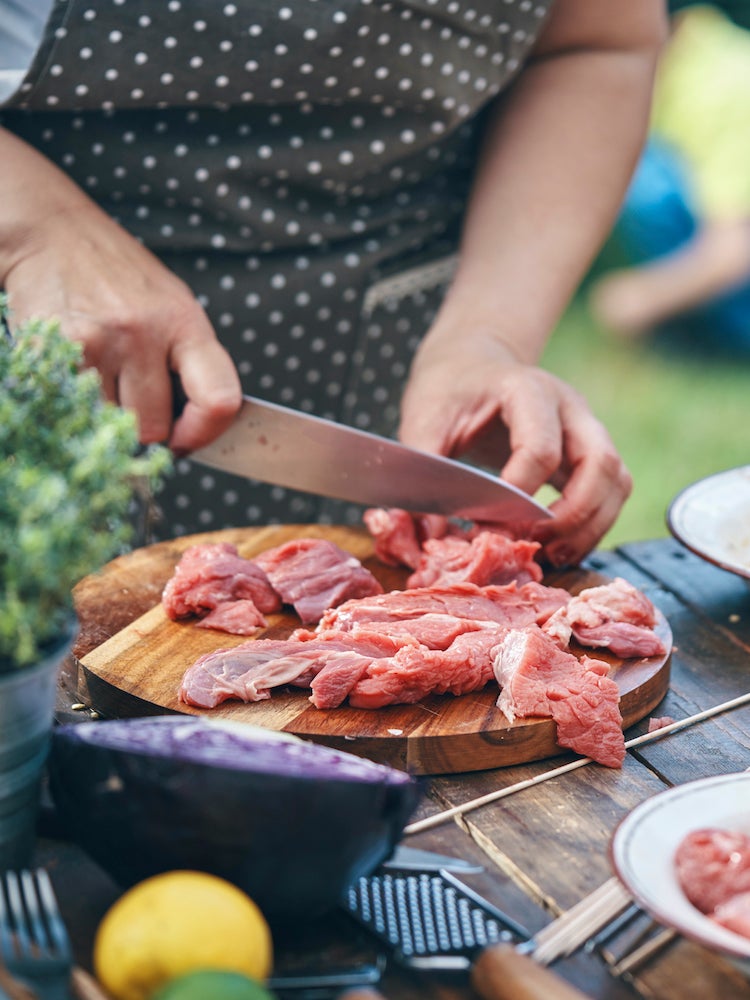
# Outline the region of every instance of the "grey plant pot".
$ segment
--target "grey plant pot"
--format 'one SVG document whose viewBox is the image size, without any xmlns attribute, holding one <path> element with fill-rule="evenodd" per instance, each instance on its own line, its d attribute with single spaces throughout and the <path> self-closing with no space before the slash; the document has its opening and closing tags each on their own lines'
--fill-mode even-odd
<svg viewBox="0 0 750 1000">
<path fill-rule="evenodd" d="M 28 866 L 34 848 L 36 823 L 39 806 L 41 781 L 48 750 L 53 723 L 56 692 L 60 667 L 72 644 L 74 635 L 72 630 L 36 665 L 7 673 L 0 673 L 0 871 Z"/>
</svg>

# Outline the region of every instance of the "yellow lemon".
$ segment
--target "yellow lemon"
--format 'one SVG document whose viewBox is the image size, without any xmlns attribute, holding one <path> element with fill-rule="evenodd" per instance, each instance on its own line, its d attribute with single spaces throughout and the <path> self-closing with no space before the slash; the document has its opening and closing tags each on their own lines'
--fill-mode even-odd
<svg viewBox="0 0 750 1000">
<path fill-rule="evenodd" d="M 214 970 L 235 971 L 256 980 L 265 980 L 272 966 L 272 941 L 268 924 L 256 904 L 240 889 L 221 878 L 198 871 L 173 871 L 157 875 L 138 883 L 117 900 L 103 918 L 96 932 L 93 957 L 95 973 L 102 984 L 116 1000 L 146 1000 L 169 981 L 195 970 Z"/>
</svg>

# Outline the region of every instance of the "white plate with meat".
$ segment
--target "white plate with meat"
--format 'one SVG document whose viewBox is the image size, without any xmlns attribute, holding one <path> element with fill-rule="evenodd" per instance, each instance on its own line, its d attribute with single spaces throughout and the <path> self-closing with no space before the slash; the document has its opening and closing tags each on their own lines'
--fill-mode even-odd
<svg viewBox="0 0 750 1000">
<path fill-rule="evenodd" d="M 667 512 L 667 524 L 674 537 L 694 553 L 722 569 L 750 579 L 750 466 L 743 466 L 721 472 L 698 481 L 685 488 L 672 501 Z"/>
<path fill-rule="evenodd" d="M 616 829 L 611 846 L 611 859 L 615 872 L 638 904 L 658 921 L 706 947 L 721 953 L 750 976 L 750 926 L 750 799 L 750 772 L 741 772 L 689 782 L 653 796 L 634 809 Z M 717 921 L 727 918 L 730 897 L 745 909 L 744 933 L 737 933 Z"/>
</svg>

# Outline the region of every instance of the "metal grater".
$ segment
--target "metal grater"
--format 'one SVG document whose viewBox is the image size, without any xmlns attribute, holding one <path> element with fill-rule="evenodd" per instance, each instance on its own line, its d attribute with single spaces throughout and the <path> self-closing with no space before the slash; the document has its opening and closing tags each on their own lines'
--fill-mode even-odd
<svg viewBox="0 0 750 1000">
<path fill-rule="evenodd" d="M 379 874 L 361 878 L 351 886 L 344 902 L 344 908 L 376 935 L 394 948 L 397 960 L 410 967 L 436 969 L 468 969 L 479 951 L 492 944 L 501 943 L 515 944 L 529 939 L 530 933 L 447 871 Z"/>
</svg>

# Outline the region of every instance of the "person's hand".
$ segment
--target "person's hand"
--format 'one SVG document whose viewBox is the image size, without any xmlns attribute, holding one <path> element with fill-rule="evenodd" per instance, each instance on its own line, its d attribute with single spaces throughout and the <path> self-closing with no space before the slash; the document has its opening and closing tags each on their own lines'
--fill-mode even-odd
<svg viewBox="0 0 750 1000">
<path fill-rule="evenodd" d="M 0 282 L 8 294 L 11 323 L 32 317 L 59 318 L 64 335 L 83 344 L 85 365 L 98 369 L 106 398 L 136 412 L 141 443 L 167 441 L 175 453 L 186 453 L 208 443 L 227 427 L 242 402 L 239 379 L 230 357 L 218 341 L 207 317 L 187 286 L 159 262 L 157 258 L 104 213 L 52 165 L 11 137 L 6 137 L 10 154 L 27 170 L 26 185 L 18 191 L 2 221 L 4 239 L 0 239 Z M 173 425 L 172 377 L 178 377 L 187 403 Z"/>
<path fill-rule="evenodd" d="M 399 436 L 404 443 L 428 451 L 452 457 L 464 456 L 496 469 L 505 480 L 532 495 L 547 482 L 562 492 L 550 506 L 555 519 L 537 522 L 532 529 L 533 537 L 542 543 L 544 556 L 555 565 L 574 564 L 586 555 L 612 526 L 632 487 L 631 478 L 603 425 L 596 419 L 581 396 L 571 386 L 539 368 L 516 361 L 508 349 L 491 337 L 456 337 L 453 345 L 433 343 L 428 335 L 416 356 L 404 395 Z"/>
</svg>

